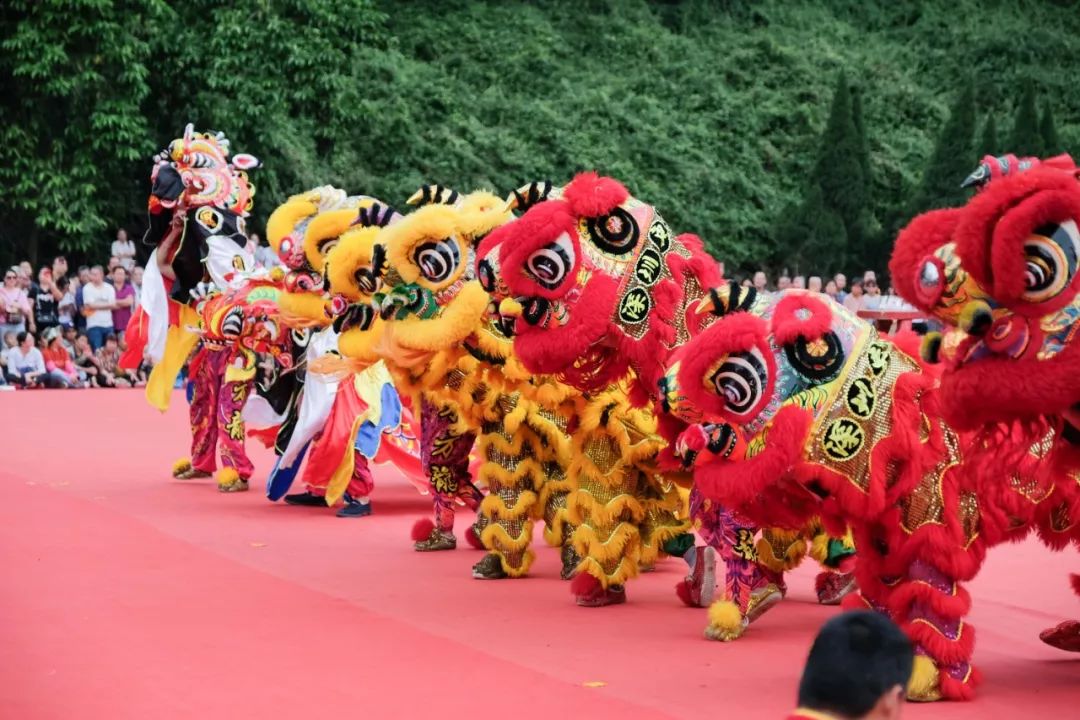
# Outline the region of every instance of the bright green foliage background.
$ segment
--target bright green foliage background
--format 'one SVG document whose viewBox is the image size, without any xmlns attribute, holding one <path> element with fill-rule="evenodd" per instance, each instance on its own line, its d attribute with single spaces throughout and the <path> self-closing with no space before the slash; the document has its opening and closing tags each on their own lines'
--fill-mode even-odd
<svg viewBox="0 0 1080 720">
<path fill-rule="evenodd" d="M 1019 138 L 1041 151 L 1046 127 L 1062 150 L 1080 151 L 1080 14 L 1072 2 L 929 0 L 923 2 L 548 0 L 521 3 L 474 0 L 253 0 L 233 2 L 210 0 L 7 0 L 0 11 L 0 255 L 45 255 L 58 247 L 100 258 L 116 224 L 139 229 L 151 156 L 190 122 L 227 131 L 235 150 L 256 154 L 267 165 L 256 172 L 256 228 L 277 202 L 311 185 L 331 182 L 399 204 L 422 182 L 507 190 L 534 179 L 566 180 L 577 170 L 594 169 L 617 176 L 636 194 L 655 203 L 678 230 L 697 232 L 730 270 L 787 267 L 796 272 L 882 267 L 895 232 L 915 211 L 956 199 L 954 188 L 975 165 L 984 147 L 988 118 L 1001 144 Z M 848 116 L 830 121 L 839 85 L 846 85 Z M 958 107 L 969 87 L 975 107 Z"/>
</svg>

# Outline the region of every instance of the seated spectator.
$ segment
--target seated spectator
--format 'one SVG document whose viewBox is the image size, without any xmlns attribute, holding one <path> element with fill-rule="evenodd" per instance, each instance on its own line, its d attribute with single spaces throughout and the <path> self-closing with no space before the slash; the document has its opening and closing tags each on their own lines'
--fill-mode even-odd
<svg viewBox="0 0 1080 720">
<path fill-rule="evenodd" d="M 875 297 L 880 296 L 881 291 L 878 285 L 875 272 L 871 270 L 868 270 L 864 273 L 863 282 L 862 282 L 864 294 L 871 297 Z"/>
<path fill-rule="evenodd" d="M 806 280 L 805 276 L 798 275 L 793 278 L 791 283 L 791 287 L 795 289 L 806 289 Z"/>
<path fill-rule="evenodd" d="M 824 292 L 828 297 L 837 302 L 841 302 L 836 282 L 833 280 L 829 280 L 825 285 Z"/>
<path fill-rule="evenodd" d="M 61 332 L 61 342 L 72 358 L 74 358 L 76 353 L 75 343 L 76 343 L 77 332 L 74 327 L 62 327 Z"/>
<path fill-rule="evenodd" d="M 54 326 L 45 332 L 44 337 L 46 348 L 42 353 L 47 374 L 46 382 L 50 387 L 65 388 L 82 385 L 82 381 L 71 357 L 61 341 L 61 330 Z"/>
<path fill-rule="evenodd" d="M 121 350 L 115 334 L 110 334 L 106 337 L 104 346 L 95 352 L 101 374 L 99 379 L 103 381 L 104 385 L 110 387 L 131 387 L 136 383 L 136 379 L 128 370 L 118 367 Z"/>
<path fill-rule="evenodd" d="M 82 372 L 92 387 L 106 387 L 99 362 L 95 356 L 89 342 L 88 337 L 85 333 L 78 333 L 75 342 L 75 351 L 72 353 L 76 367 Z"/>
<path fill-rule="evenodd" d="M 769 280 L 765 272 L 760 270 L 754 273 L 752 283 L 753 287 L 759 291 L 765 291 Z"/>
<path fill-rule="evenodd" d="M 900 628 L 882 614 L 866 611 L 854 611 L 841 614 L 825 623 L 811 647 L 798 690 L 798 709 L 788 720 L 833 720 L 862 719 L 888 720 L 900 717 L 905 701 L 906 687 L 912 672 L 914 656 L 910 641 Z"/>
<path fill-rule="evenodd" d="M 857 313 L 864 308 L 864 300 L 863 283 L 857 280 L 852 283 L 850 292 L 843 302 L 844 306 L 853 313 Z"/>
<path fill-rule="evenodd" d="M 792 285 L 792 279 L 787 275 L 785 274 L 780 276 L 777 282 L 777 290 L 785 290 L 789 289 Z"/>
<path fill-rule="evenodd" d="M 822 278 L 818 276 L 810 276 L 807 282 L 807 289 L 812 292 L 821 293 L 823 288 L 822 287 Z"/>
<path fill-rule="evenodd" d="M 109 274 L 110 278 L 112 273 L 116 267 L 120 267 L 121 265 L 119 258 L 115 256 L 111 256 L 108 262 L 106 268 L 106 272 Z"/>
<path fill-rule="evenodd" d="M 35 339 L 32 334 L 24 331 L 19 333 L 16 337 L 17 345 L 8 352 L 6 364 L 7 378 L 13 384 L 27 388 L 41 387 L 47 376 L 44 360 L 41 352 L 35 345 Z"/>
<path fill-rule="evenodd" d="M 2 334 L 3 346 L 0 350 L 0 365 L 2 365 L 1 371 L 6 371 L 7 363 L 7 358 L 11 351 L 18 346 L 17 337 L 17 332 L 8 330 Z"/>
<path fill-rule="evenodd" d="M 27 329 L 28 325 L 33 329 L 33 316 L 29 298 L 25 290 L 21 287 L 19 270 L 16 266 L 5 271 L 3 286 L 0 290 L 0 332 L 6 335 L 9 331 L 16 334 Z"/>
<path fill-rule="evenodd" d="M 842 303 L 846 298 L 848 294 L 847 289 L 847 285 L 848 285 L 846 276 L 842 273 L 837 273 L 833 278 L 833 282 L 835 283 L 837 291 L 837 300 Z"/>
</svg>

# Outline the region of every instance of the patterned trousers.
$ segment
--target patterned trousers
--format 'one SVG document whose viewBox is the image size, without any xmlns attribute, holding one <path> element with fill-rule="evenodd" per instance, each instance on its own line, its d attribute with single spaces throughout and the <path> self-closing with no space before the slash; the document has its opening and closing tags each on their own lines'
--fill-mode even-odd
<svg viewBox="0 0 1080 720">
<path fill-rule="evenodd" d="M 245 451 L 245 428 L 242 412 L 252 386 L 252 382 L 225 382 L 224 377 L 230 354 L 229 349 L 217 350 L 201 349 L 196 357 L 196 368 L 193 376 L 194 392 L 190 408 L 190 419 L 192 430 L 191 462 L 195 469 L 210 473 L 216 470 L 216 454 L 220 451 L 222 466 L 236 469 L 241 479 L 247 480 L 253 472 L 253 466 Z"/>
<path fill-rule="evenodd" d="M 462 504 L 475 511 L 483 498 L 481 491 L 472 483 L 469 471 L 469 455 L 477 435 L 471 432 L 457 432 L 454 427 L 457 422 L 456 410 L 449 406 L 438 406 L 424 398 L 421 405 L 421 462 L 432 489 L 436 527 L 449 532 L 453 529 L 456 506 Z"/>
</svg>

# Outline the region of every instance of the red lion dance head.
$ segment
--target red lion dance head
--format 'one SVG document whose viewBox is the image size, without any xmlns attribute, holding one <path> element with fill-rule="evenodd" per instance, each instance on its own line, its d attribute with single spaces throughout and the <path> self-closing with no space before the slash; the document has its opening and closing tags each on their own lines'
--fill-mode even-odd
<svg viewBox="0 0 1080 720">
<path fill-rule="evenodd" d="M 675 345 L 689 337 L 684 311 L 688 282 L 699 289 L 719 281 L 718 265 L 705 254 L 696 236 L 676 236 L 654 207 L 632 196 L 618 180 L 583 172 L 561 190 L 551 190 L 546 199 L 530 207 L 521 218 L 493 232 L 486 247 L 498 247 L 498 271 L 513 299 L 503 303 L 504 315 L 516 316 L 514 349 L 525 365 L 535 372 L 562 375 L 568 383 L 586 391 L 602 389 L 634 370 L 649 394 L 655 394 L 655 383 L 663 373 L 663 360 Z M 485 246 L 477 256 L 483 263 Z"/>
<path fill-rule="evenodd" d="M 1075 342 L 1080 312 L 1080 173 L 1068 155 L 1046 160 L 987 157 L 964 184 L 980 186 L 978 194 L 962 208 L 932 211 L 916 218 L 899 235 L 889 269 L 901 294 L 948 326 L 943 336 L 932 340 L 931 354 L 945 360 L 942 393 L 946 418 L 958 427 L 971 428 L 994 423 L 1070 414 L 1080 399 L 1080 343 Z"/>
</svg>

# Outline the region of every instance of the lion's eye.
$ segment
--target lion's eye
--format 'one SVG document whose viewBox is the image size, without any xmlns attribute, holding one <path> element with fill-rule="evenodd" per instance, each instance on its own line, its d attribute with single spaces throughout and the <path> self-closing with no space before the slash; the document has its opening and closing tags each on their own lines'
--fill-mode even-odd
<svg viewBox="0 0 1080 720">
<path fill-rule="evenodd" d="M 424 278 L 431 282 L 443 282 L 450 278 L 458 268 L 461 258 L 459 246 L 456 240 L 451 238 L 423 243 L 415 250 L 413 258 Z"/>
<path fill-rule="evenodd" d="M 1021 296 L 1024 301 L 1034 303 L 1044 302 L 1053 299 L 1069 286 L 1076 273 L 1080 248 L 1080 235 L 1075 221 L 1069 220 L 1062 223 L 1045 226 L 1035 231 L 1024 244 L 1025 262 L 1025 291 Z"/>
<path fill-rule="evenodd" d="M 532 253 L 526 261 L 526 271 L 537 283 L 546 289 L 553 290 L 560 286 L 573 270 L 575 262 L 575 256 L 573 244 L 568 234 L 564 233 L 552 243 Z"/>
<path fill-rule="evenodd" d="M 745 414 L 757 406 L 761 399 L 767 385 L 768 375 L 766 363 L 755 349 L 749 352 L 733 354 L 724 359 L 708 379 L 715 392 L 724 398 L 728 409 L 735 414 Z"/>
<path fill-rule="evenodd" d="M 603 217 L 590 219 L 587 224 L 587 229 L 592 240 L 602 251 L 615 255 L 623 255 L 631 251 L 636 245 L 640 236 L 640 230 L 634 217 L 627 211 L 620 207 Z"/>
</svg>

